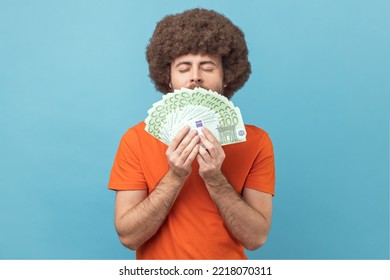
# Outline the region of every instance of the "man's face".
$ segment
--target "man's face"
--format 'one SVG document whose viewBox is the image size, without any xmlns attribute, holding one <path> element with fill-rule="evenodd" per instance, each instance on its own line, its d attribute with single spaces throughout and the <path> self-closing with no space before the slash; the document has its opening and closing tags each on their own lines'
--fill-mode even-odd
<svg viewBox="0 0 390 280">
<path fill-rule="evenodd" d="M 223 70 L 221 56 L 216 56 L 187 54 L 176 58 L 171 64 L 170 71 L 171 78 L 170 82 L 172 89 L 179 89 L 183 87 L 192 89 L 196 87 L 200 87 L 218 92 L 218 93 L 223 94 Z"/>
</svg>

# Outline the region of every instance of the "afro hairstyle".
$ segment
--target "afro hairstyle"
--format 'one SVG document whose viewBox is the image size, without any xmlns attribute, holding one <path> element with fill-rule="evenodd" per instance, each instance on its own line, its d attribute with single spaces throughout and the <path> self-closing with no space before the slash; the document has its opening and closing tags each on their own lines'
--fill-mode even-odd
<svg viewBox="0 0 390 280">
<path fill-rule="evenodd" d="M 224 72 L 224 82 L 226 86 L 224 90 L 224 94 L 227 98 L 231 98 L 235 92 L 243 86 L 248 79 L 251 73 L 251 66 L 248 60 L 248 51 L 243 32 L 227 18 L 221 14 L 211 10 L 197 8 L 195 9 L 187 10 L 181 13 L 167 16 L 157 23 L 156 27 L 152 36 L 146 49 L 146 56 L 149 67 L 149 76 L 154 83 L 157 90 L 165 94 L 172 90 L 169 85 L 170 79 L 170 66 L 172 61 L 180 56 L 188 54 L 219 55 L 221 56 Z"/>
</svg>

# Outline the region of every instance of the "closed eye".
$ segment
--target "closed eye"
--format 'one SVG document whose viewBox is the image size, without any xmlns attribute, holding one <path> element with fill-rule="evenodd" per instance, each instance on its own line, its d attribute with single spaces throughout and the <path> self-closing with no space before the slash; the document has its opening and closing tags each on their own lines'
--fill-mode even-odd
<svg viewBox="0 0 390 280">
<path fill-rule="evenodd" d="M 207 72 L 211 72 L 216 68 L 216 64 L 212 61 L 204 61 L 200 63 L 201 67 L 201 69 Z"/>
<path fill-rule="evenodd" d="M 190 68 L 186 67 L 187 68 L 181 68 L 177 69 L 179 71 L 177 72 L 184 73 L 186 72 L 189 71 Z"/>
<path fill-rule="evenodd" d="M 181 73 L 184 73 L 190 70 L 191 67 L 191 63 L 187 62 L 180 62 L 180 63 L 176 65 L 176 69 Z"/>
<path fill-rule="evenodd" d="M 216 68 L 212 67 L 203 67 L 202 69 L 207 72 L 211 72 Z"/>
</svg>

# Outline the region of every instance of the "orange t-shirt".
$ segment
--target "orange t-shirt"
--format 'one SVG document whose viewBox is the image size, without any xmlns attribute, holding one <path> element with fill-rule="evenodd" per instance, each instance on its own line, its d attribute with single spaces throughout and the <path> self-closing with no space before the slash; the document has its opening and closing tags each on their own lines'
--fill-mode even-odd
<svg viewBox="0 0 390 280">
<path fill-rule="evenodd" d="M 192 173 L 187 180 L 177 198 L 166 219 L 156 234 L 140 247 L 136 253 L 137 259 L 246 259 L 243 246 L 230 235 L 198 172 L 198 164 L 195 159 Z M 108 188 L 114 190 L 138 190 L 147 189 L 150 194 L 169 169 L 165 154 L 167 146 L 144 130 L 145 123 L 141 122 L 127 131 L 122 138 L 119 147 L 112 169 Z M 247 141 L 239 143 L 223 146 L 226 157 L 222 166 L 222 172 L 233 187 L 241 194 L 243 187 L 245 187 L 268 193 L 273 195 L 275 178 L 273 147 L 270 138 L 266 132 L 252 125 L 245 125 L 247 133 Z"/>
</svg>

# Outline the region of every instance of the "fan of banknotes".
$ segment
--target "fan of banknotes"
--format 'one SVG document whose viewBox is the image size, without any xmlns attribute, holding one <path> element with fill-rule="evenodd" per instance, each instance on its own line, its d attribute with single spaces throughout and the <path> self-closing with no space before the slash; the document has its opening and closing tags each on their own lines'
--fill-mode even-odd
<svg viewBox="0 0 390 280">
<path fill-rule="evenodd" d="M 231 144 L 246 141 L 246 132 L 241 113 L 239 108 L 234 106 L 235 105 L 224 96 L 212 91 L 198 87 L 193 89 L 183 88 L 167 94 L 163 96 L 162 100 L 155 103 L 148 111 L 148 116 L 145 120 L 146 125 L 145 130 L 167 145 L 168 145 L 179 130 L 188 124 L 192 129 L 196 129 L 201 133 L 201 128 L 205 127 L 209 129 L 213 135 L 217 138 L 221 145 Z"/>
</svg>

